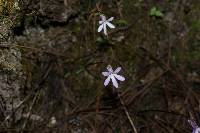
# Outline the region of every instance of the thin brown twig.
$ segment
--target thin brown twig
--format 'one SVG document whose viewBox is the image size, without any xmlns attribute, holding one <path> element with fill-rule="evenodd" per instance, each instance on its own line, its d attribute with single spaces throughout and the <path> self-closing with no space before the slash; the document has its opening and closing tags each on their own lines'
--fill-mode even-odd
<svg viewBox="0 0 200 133">
<path fill-rule="evenodd" d="M 96 130 L 94 131 L 98 131 L 99 126 L 98 119 L 99 110 L 100 106 L 100 103 L 101 91 L 99 87 L 97 88 L 97 92 L 96 105 L 96 113 L 95 124 L 95 128 Z"/>
<path fill-rule="evenodd" d="M 128 119 L 130 124 L 131 124 L 132 128 L 134 132 L 134 133 L 138 133 L 136 128 L 133 122 L 133 120 L 132 120 L 127 108 L 126 108 L 125 104 L 120 95 L 118 91 L 117 93 L 120 100 L 120 102 Z"/>
<path fill-rule="evenodd" d="M 29 110 L 27 118 L 22 127 L 23 131 L 25 129 L 28 122 L 29 117 L 30 118 L 33 107 L 34 106 L 39 95 L 39 92 L 41 91 L 38 91 L 33 100 L 30 107 L 29 106 Z"/>
</svg>

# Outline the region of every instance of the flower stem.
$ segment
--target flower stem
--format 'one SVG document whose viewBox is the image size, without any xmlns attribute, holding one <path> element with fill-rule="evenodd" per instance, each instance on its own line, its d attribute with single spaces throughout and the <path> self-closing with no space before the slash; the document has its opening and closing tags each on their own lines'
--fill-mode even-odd
<svg viewBox="0 0 200 133">
<path fill-rule="evenodd" d="M 133 122 L 133 120 L 132 120 L 130 115 L 124 103 L 124 102 L 121 97 L 118 91 L 117 92 L 118 96 L 120 100 L 120 102 L 128 119 L 130 124 L 131 124 L 132 128 L 134 132 L 134 133 L 138 133 L 136 128 Z"/>
</svg>

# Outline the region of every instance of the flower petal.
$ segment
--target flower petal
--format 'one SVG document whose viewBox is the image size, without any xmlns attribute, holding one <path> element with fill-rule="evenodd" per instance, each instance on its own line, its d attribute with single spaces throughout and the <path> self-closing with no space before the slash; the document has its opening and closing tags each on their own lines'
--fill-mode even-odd
<svg viewBox="0 0 200 133">
<path fill-rule="evenodd" d="M 193 129 L 198 127 L 198 126 L 195 121 L 191 120 L 188 120 L 188 122 L 192 127 Z"/>
<path fill-rule="evenodd" d="M 107 68 L 108 72 L 113 73 L 113 70 L 110 64 L 109 66 L 108 64 Z"/>
<path fill-rule="evenodd" d="M 124 81 L 125 79 L 123 76 L 115 74 L 112 74 L 120 81 Z"/>
<path fill-rule="evenodd" d="M 100 15 L 101 19 L 103 22 L 106 21 L 106 17 L 104 15 Z"/>
<path fill-rule="evenodd" d="M 99 26 L 98 31 L 99 32 L 101 32 L 102 28 L 103 30 L 104 24 L 103 24 Z"/>
<path fill-rule="evenodd" d="M 107 25 L 111 28 L 115 28 L 115 26 L 109 22 L 106 22 Z"/>
<path fill-rule="evenodd" d="M 102 75 L 105 76 L 109 76 L 109 72 L 102 72 Z"/>
<path fill-rule="evenodd" d="M 114 76 L 114 75 L 109 76 L 111 77 L 113 85 L 117 88 L 118 88 L 118 84 Z"/>
<path fill-rule="evenodd" d="M 113 21 L 114 17 L 109 18 L 107 21 L 110 21 L 108 22 Z"/>
<path fill-rule="evenodd" d="M 100 20 L 102 21 L 99 21 L 100 26 L 102 24 L 103 24 L 104 21 Z"/>
<path fill-rule="evenodd" d="M 105 86 L 107 86 L 110 81 L 110 76 L 105 80 L 104 85 Z"/>
<path fill-rule="evenodd" d="M 192 131 L 195 133 L 200 133 L 200 128 L 198 127 L 198 128 Z"/>
<path fill-rule="evenodd" d="M 106 23 L 103 23 L 104 34 L 107 35 L 107 32 Z"/>
<path fill-rule="evenodd" d="M 118 67 L 114 72 L 116 75 L 121 69 L 121 67 Z"/>
</svg>

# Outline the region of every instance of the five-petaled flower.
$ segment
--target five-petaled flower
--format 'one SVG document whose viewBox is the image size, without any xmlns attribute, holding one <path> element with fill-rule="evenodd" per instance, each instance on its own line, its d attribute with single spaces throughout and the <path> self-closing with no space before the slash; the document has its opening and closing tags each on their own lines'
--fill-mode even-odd
<svg viewBox="0 0 200 133">
<path fill-rule="evenodd" d="M 104 15 L 100 15 L 101 20 L 99 22 L 100 25 L 98 29 L 98 32 L 101 32 L 103 30 L 105 35 L 107 35 L 107 27 L 106 26 L 110 27 L 111 28 L 115 28 L 115 26 L 114 25 L 110 23 L 114 18 L 115 17 L 112 17 L 107 20 L 106 21 L 106 17 Z"/>
<path fill-rule="evenodd" d="M 200 133 L 200 128 L 196 123 L 196 122 L 192 120 L 188 120 L 189 124 L 191 125 L 193 129 L 192 133 Z"/>
<path fill-rule="evenodd" d="M 107 77 L 107 78 L 104 83 L 105 86 L 107 86 L 110 81 L 110 79 L 111 79 L 114 86 L 114 87 L 118 88 L 118 84 L 117 80 L 122 81 L 126 80 L 125 79 L 124 77 L 117 74 L 117 72 L 118 74 L 121 69 L 121 67 L 118 67 L 114 72 L 111 66 L 109 65 L 108 64 L 107 69 L 109 71 L 105 72 L 102 72 L 103 75 Z"/>
</svg>

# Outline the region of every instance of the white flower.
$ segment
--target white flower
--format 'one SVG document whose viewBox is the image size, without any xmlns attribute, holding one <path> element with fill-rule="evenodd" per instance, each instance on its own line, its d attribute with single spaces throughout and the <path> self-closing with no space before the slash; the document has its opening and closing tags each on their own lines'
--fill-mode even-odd
<svg viewBox="0 0 200 133">
<path fill-rule="evenodd" d="M 188 120 L 189 124 L 191 125 L 193 129 L 192 133 L 200 133 L 200 126 L 199 128 L 195 121 L 191 120 Z"/>
<path fill-rule="evenodd" d="M 195 132 L 193 133 L 200 133 L 200 128 L 196 128 Z"/>
<path fill-rule="evenodd" d="M 104 84 L 106 87 L 109 83 L 111 78 L 113 85 L 117 88 L 118 88 L 118 84 L 117 80 L 122 81 L 126 80 L 125 79 L 124 77 L 117 74 L 121 69 L 121 67 L 118 67 L 114 72 L 111 66 L 109 64 L 107 67 L 108 72 L 102 72 L 103 75 L 107 77 L 107 78 L 104 83 Z"/>
<path fill-rule="evenodd" d="M 99 22 L 100 25 L 98 29 L 98 32 L 101 32 L 103 30 L 105 35 L 107 35 L 107 27 L 106 26 L 110 27 L 111 28 L 115 28 L 115 26 L 114 25 L 110 23 L 114 18 L 115 17 L 112 17 L 107 20 L 106 21 L 106 17 L 104 15 L 100 15 L 101 19 Z"/>
</svg>

